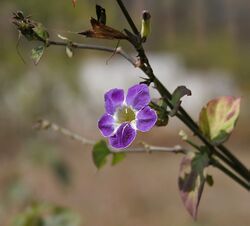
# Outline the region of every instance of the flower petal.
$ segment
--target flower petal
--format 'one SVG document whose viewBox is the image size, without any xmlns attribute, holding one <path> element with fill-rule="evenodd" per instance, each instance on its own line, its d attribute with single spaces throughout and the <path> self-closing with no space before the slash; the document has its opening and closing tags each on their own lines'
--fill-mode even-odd
<svg viewBox="0 0 250 226">
<path fill-rule="evenodd" d="M 106 93 L 104 97 L 105 101 L 105 106 L 106 112 L 112 115 L 113 115 L 117 107 L 121 106 L 124 100 L 124 91 L 121 89 L 112 89 Z"/>
<path fill-rule="evenodd" d="M 145 84 L 138 84 L 140 85 L 136 85 L 128 89 L 127 98 L 126 96 L 126 101 L 127 105 L 132 106 L 134 109 L 139 110 L 143 108 L 144 107 L 149 104 L 150 100 L 149 90 L 147 85 Z"/>
<path fill-rule="evenodd" d="M 109 139 L 110 145 L 114 148 L 119 149 L 128 147 L 134 140 L 136 136 L 136 130 L 132 128 L 132 126 L 128 123 L 123 123 L 118 129 L 115 135 L 111 136 Z"/>
<path fill-rule="evenodd" d="M 99 128 L 101 132 L 104 137 L 108 137 L 111 136 L 114 131 L 114 120 L 112 116 L 108 114 L 104 114 L 100 119 L 98 122 L 98 128 Z"/>
<path fill-rule="evenodd" d="M 148 131 L 154 126 L 157 120 L 157 116 L 156 112 L 152 109 L 149 107 L 147 106 L 141 110 L 137 113 L 136 125 L 137 129 L 143 132 L 147 132 Z"/>
</svg>

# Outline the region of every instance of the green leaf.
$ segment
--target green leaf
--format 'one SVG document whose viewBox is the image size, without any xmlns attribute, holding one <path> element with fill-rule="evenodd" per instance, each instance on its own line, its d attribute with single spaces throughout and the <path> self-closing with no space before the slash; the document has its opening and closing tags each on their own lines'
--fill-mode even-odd
<svg viewBox="0 0 250 226">
<path fill-rule="evenodd" d="M 181 98 L 185 96 L 185 95 L 190 96 L 192 95 L 191 91 L 184 86 L 180 86 L 176 88 L 172 95 L 171 104 L 173 105 L 173 109 L 172 110 L 169 114 L 170 116 L 174 116 L 177 112 L 182 102 L 181 103 Z"/>
<path fill-rule="evenodd" d="M 206 180 L 206 181 L 209 186 L 213 186 L 214 185 L 214 181 L 212 175 L 207 175 Z"/>
<path fill-rule="evenodd" d="M 209 164 L 209 158 L 206 152 L 205 151 L 201 153 L 197 153 L 191 152 L 184 157 L 181 162 L 180 167 L 178 182 L 180 193 L 181 198 L 184 204 L 184 205 L 191 216 L 196 220 L 198 208 L 200 200 L 203 191 L 205 180 L 206 182 L 206 169 Z"/>
<path fill-rule="evenodd" d="M 33 30 L 37 36 L 38 37 L 43 40 L 47 42 L 49 37 L 49 34 L 43 25 L 44 24 L 38 23 L 37 23 L 35 27 L 34 26 Z"/>
<path fill-rule="evenodd" d="M 40 60 L 43 55 L 45 48 L 44 46 L 39 46 L 34 48 L 33 48 L 31 52 L 31 57 L 35 65 L 36 65 L 38 64 Z"/>
<path fill-rule="evenodd" d="M 159 127 L 166 126 L 168 123 L 169 119 L 168 115 L 168 111 L 166 111 L 167 107 L 167 105 L 165 101 L 161 98 L 159 99 L 152 99 L 149 105 L 152 108 L 156 111 L 157 115 L 157 121 L 155 125 Z"/>
<path fill-rule="evenodd" d="M 125 159 L 126 155 L 125 153 L 113 153 L 112 164 L 113 166 L 119 163 Z"/>
<path fill-rule="evenodd" d="M 211 100 L 201 111 L 199 119 L 199 126 L 204 135 L 208 138 L 215 144 L 220 144 L 224 142 L 228 139 L 234 128 L 238 119 L 240 111 L 240 98 L 236 98 L 229 96 L 224 96 L 219 98 Z"/>
<path fill-rule="evenodd" d="M 107 158 L 111 153 L 105 141 L 103 140 L 101 140 L 94 145 L 92 153 L 92 156 L 95 166 L 99 169 L 105 165 L 107 161 Z"/>
</svg>

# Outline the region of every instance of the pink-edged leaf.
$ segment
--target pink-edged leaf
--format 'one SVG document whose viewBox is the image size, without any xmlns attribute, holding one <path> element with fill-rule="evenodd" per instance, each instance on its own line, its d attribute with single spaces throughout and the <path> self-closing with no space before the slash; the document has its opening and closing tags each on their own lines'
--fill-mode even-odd
<svg viewBox="0 0 250 226">
<path fill-rule="evenodd" d="M 231 96 L 224 96 L 212 100 L 204 107 L 202 109 L 200 113 L 199 122 L 199 126 L 202 131 L 206 137 L 210 139 L 214 144 L 220 144 L 224 142 L 228 139 L 234 128 L 238 119 L 240 111 L 240 98 L 236 98 Z"/>
<path fill-rule="evenodd" d="M 185 156 L 182 160 L 180 166 L 179 176 L 178 180 L 178 184 L 181 198 L 184 205 L 191 216 L 195 219 L 197 218 L 197 213 L 200 200 L 203 190 L 206 179 L 206 169 L 209 164 L 209 160 L 208 156 L 206 152 L 200 153 L 195 153 L 191 152 Z"/>
</svg>

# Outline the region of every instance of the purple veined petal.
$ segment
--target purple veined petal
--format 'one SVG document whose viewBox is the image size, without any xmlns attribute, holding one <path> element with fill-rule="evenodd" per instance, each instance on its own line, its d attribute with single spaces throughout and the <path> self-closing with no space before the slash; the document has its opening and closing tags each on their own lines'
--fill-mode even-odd
<svg viewBox="0 0 250 226">
<path fill-rule="evenodd" d="M 134 140 L 136 136 L 136 130 L 132 128 L 132 126 L 128 123 L 123 123 L 118 129 L 116 133 L 112 136 L 109 139 L 110 144 L 113 148 L 120 149 L 128 147 Z"/>
<path fill-rule="evenodd" d="M 104 97 L 105 101 L 105 106 L 106 112 L 112 115 L 113 115 L 116 110 L 117 107 L 121 106 L 124 100 L 124 91 L 121 89 L 112 89 L 106 93 Z"/>
<path fill-rule="evenodd" d="M 140 85 L 136 85 L 128 89 L 128 92 L 126 97 L 126 101 L 127 105 L 132 106 L 133 109 L 140 110 L 144 107 L 148 105 L 150 101 L 149 89 L 147 85 L 145 84 L 138 84 Z"/>
<path fill-rule="evenodd" d="M 104 114 L 100 119 L 98 122 L 98 128 L 99 128 L 101 132 L 104 137 L 108 137 L 111 136 L 115 129 L 114 128 L 114 120 L 112 116 L 108 114 Z"/>
<path fill-rule="evenodd" d="M 141 110 L 137 113 L 136 125 L 137 129 L 143 132 L 146 132 L 150 130 L 155 124 L 157 120 L 157 115 L 155 111 L 148 106 L 147 106 Z"/>
</svg>

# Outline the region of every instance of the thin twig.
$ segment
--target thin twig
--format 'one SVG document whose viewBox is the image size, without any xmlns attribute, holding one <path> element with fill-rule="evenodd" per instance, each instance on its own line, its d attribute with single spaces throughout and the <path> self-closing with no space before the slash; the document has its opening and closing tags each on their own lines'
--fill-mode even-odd
<svg viewBox="0 0 250 226">
<path fill-rule="evenodd" d="M 95 50 L 107 52 L 120 55 L 121 56 L 131 63 L 133 66 L 137 67 L 137 61 L 131 56 L 125 52 L 122 48 L 123 47 L 112 48 L 104 46 L 96 45 L 91 45 L 79 43 L 73 42 L 71 45 L 72 48 L 80 49 Z M 67 42 L 59 41 L 55 41 L 52 40 L 48 41 L 49 46 L 50 45 L 61 46 L 68 46 L 68 44 Z"/>
<path fill-rule="evenodd" d="M 65 136 L 77 141 L 78 141 L 85 145 L 94 145 L 96 142 L 92 140 L 85 138 L 78 134 L 74 133 L 71 131 L 56 124 L 44 119 L 40 119 L 34 124 L 33 128 L 39 130 L 46 130 L 50 129 L 54 131 L 54 132 L 58 132 Z"/>
<path fill-rule="evenodd" d="M 122 150 L 115 150 L 114 152 L 118 153 L 122 152 L 127 153 L 127 152 L 132 153 L 145 153 L 145 152 L 149 153 L 153 153 L 157 152 L 166 153 L 183 154 L 185 154 L 188 152 L 185 149 L 178 145 L 177 145 L 173 147 L 168 147 L 156 146 L 152 146 L 147 144 L 147 146 L 131 148 L 129 148 Z"/>
<path fill-rule="evenodd" d="M 46 130 L 50 129 L 55 132 L 58 132 L 63 135 L 72 139 L 80 142 L 85 145 L 93 145 L 98 141 L 91 140 L 84 137 L 78 134 L 56 124 L 44 119 L 41 119 L 37 121 L 33 127 L 38 130 Z M 185 154 L 187 151 L 185 149 L 178 145 L 173 147 L 168 147 L 152 146 L 148 144 L 144 143 L 141 143 L 143 147 L 130 148 L 117 150 L 110 147 L 109 148 L 112 153 L 147 153 L 160 152 L 171 153 L 180 154 L 178 153 Z"/>
</svg>

